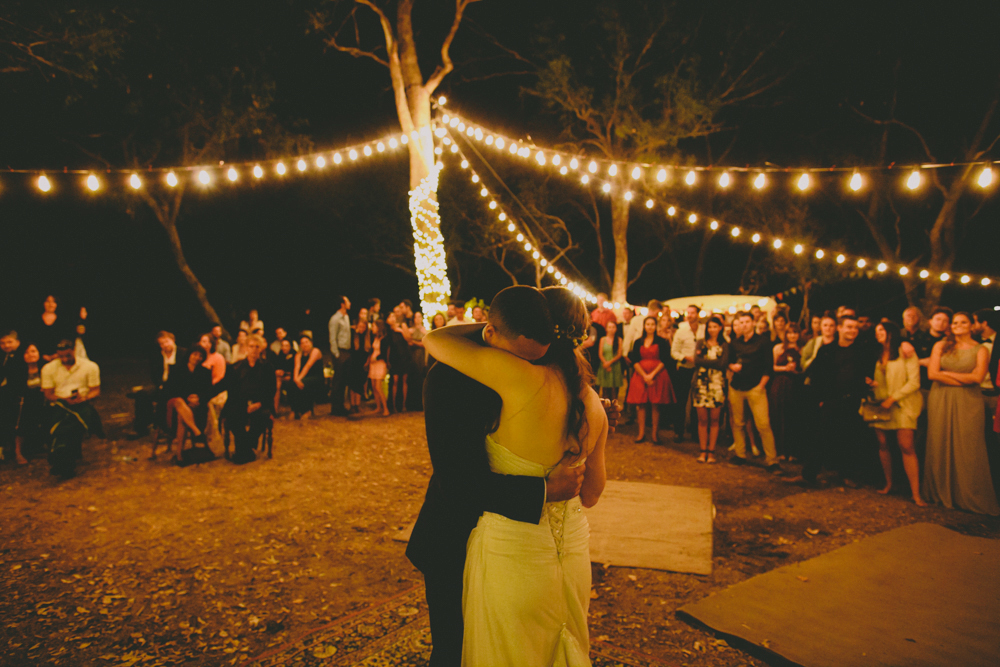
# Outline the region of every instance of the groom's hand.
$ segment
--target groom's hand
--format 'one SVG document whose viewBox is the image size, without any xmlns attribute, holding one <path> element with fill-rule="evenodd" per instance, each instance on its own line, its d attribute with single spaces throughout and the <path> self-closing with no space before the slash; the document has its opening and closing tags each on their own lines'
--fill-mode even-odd
<svg viewBox="0 0 1000 667">
<path fill-rule="evenodd" d="M 619 402 L 606 399 L 602 399 L 602 404 L 607 414 L 609 425 L 609 433 L 614 432 L 621 416 L 621 406 L 617 403 Z"/>
<path fill-rule="evenodd" d="M 586 464 L 581 464 L 575 467 L 571 467 L 575 461 L 576 457 L 568 453 L 550 473 L 546 479 L 546 502 L 554 502 L 568 500 L 577 496 L 582 486 Z"/>
</svg>

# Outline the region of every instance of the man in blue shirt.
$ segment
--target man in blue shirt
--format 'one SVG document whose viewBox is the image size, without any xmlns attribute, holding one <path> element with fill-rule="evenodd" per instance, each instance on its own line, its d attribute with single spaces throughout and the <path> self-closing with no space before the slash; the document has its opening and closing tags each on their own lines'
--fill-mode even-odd
<svg viewBox="0 0 1000 667">
<path fill-rule="evenodd" d="M 351 352 L 351 345 L 352 335 L 349 314 L 350 302 L 347 296 L 341 296 L 338 309 L 329 320 L 329 336 L 330 350 L 333 357 L 333 364 L 334 372 L 331 399 L 331 415 L 346 416 L 347 412 L 345 407 L 346 369 Z"/>
</svg>

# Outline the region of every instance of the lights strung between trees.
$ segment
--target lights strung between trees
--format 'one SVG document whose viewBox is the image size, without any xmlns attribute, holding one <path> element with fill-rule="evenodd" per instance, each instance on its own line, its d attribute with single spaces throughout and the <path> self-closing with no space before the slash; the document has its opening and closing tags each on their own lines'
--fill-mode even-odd
<svg viewBox="0 0 1000 667">
<path fill-rule="evenodd" d="M 255 178 L 259 179 L 263 177 L 264 173 L 262 168 L 260 165 L 256 165 L 253 170 L 253 174 Z"/>
<path fill-rule="evenodd" d="M 235 168 L 230 167 L 227 172 L 227 177 L 231 182 L 235 182 L 238 178 L 238 174 Z"/>
<path fill-rule="evenodd" d="M 199 182 L 203 185 L 208 185 L 211 179 L 209 174 L 206 170 L 199 171 L 198 178 Z M 282 164 L 278 166 L 283 166 Z"/>
<path fill-rule="evenodd" d="M 276 173 L 279 175 L 283 175 L 285 174 L 287 170 L 285 165 L 283 162 L 279 162 L 276 166 Z"/>
</svg>

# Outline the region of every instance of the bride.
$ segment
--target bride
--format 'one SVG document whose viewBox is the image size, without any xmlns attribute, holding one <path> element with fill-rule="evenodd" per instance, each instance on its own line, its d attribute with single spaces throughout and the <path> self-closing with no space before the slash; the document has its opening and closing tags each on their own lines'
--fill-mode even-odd
<svg viewBox="0 0 1000 667">
<path fill-rule="evenodd" d="M 576 345 L 586 338 L 590 322 L 584 303 L 566 288 L 552 287 L 543 290 L 552 319 L 551 343 L 545 356 L 533 364 L 509 352 L 507 320 L 518 316 L 493 307 L 486 324 L 454 325 L 429 332 L 424 340 L 428 354 L 496 391 L 503 401 L 498 428 L 484 441 L 491 468 L 497 473 L 545 477 L 565 456 L 586 469 L 580 495 L 568 501 L 547 503 L 539 524 L 521 523 L 486 511 L 468 541 L 463 594 L 464 635 L 462 664 L 467 667 L 532 666 L 553 665 L 572 667 L 590 665 L 587 620 L 591 581 L 588 522 L 580 509 L 597 503 L 605 484 L 604 449 L 608 431 L 607 415 L 598 396 L 590 386 L 592 372 Z M 487 347 L 466 337 L 479 328 Z"/>
</svg>

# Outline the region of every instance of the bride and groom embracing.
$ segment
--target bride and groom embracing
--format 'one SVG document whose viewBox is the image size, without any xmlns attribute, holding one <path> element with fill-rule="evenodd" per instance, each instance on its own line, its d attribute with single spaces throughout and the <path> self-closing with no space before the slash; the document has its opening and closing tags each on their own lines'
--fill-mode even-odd
<svg viewBox="0 0 1000 667">
<path fill-rule="evenodd" d="M 452 325 L 429 332 L 423 341 L 428 352 L 439 361 L 428 372 L 424 388 L 425 421 L 433 474 L 406 552 L 409 559 L 424 574 L 433 645 L 431 664 L 435 667 L 472 667 L 590 665 L 587 620 L 591 581 L 588 523 L 580 508 L 595 505 L 605 486 L 604 449 L 614 406 L 604 404 L 590 387 L 591 369 L 576 347 L 587 336 L 590 320 L 584 302 L 567 289 L 517 286 L 502 290 L 492 302 L 487 324 Z"/>
</svg>

